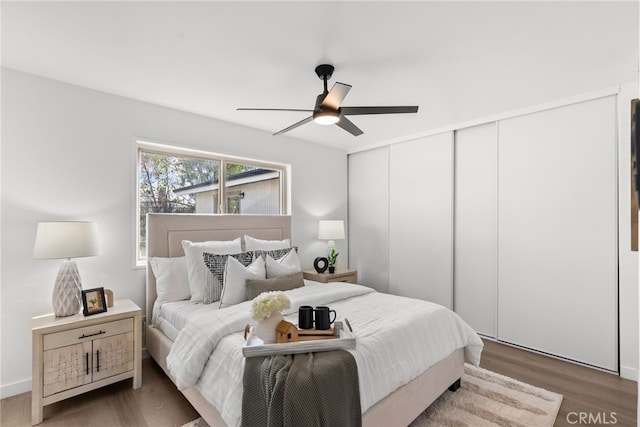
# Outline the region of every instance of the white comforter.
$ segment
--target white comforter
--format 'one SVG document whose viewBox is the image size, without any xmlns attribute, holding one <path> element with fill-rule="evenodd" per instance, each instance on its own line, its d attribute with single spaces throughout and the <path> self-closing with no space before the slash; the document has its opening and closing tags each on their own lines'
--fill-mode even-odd
<svg viewBox="0 0 640 427">
<path fill-rule="evenodd" d="M 464 347 L 467 360 L 478 365 L 483 344 L 475 332 L 455 313 L 439 305 L 419 300 L 379 293 L 364 286 L 340 283 L 313 284 L 287 292 L 293 308 L 284 313 L 287 320 L 297 323 L 296 309 L 301 305 L 329 305 L 338 312 L 338 318 L 349 318 L 356 340 L 356 349 L 350 351 L 355 357 L 359 373 L 361 408 L 363 412 L 390 393 L 411 380 L 456 349 Z M 180 390 L 195 386 L 220 412 L 222 417 L 229 426 L 240 426 L 244 358 L 241 349 L 244 344 L 242 333 L 246 324 L 250 323 L 250 301 L 230 307 L 198 315 L 179 333 L 167 358 L 167 364 Z"/>
</svg>

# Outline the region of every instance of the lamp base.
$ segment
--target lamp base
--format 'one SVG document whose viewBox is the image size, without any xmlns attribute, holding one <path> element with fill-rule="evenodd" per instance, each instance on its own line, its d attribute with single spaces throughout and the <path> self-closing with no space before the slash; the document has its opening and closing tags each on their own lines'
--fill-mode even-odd
<svg viewBox="0 0 640 427">
<path fill-rule="evenodd" d="M 52 297 L 53 308 L 55 316 L 62 317 L 79 314 L 81 306 L 81 291 L 82 289 L 80 277 L 76 264 L 73 260 L 65 260 L 61 266 L 57 275 Z"/>
</svg>

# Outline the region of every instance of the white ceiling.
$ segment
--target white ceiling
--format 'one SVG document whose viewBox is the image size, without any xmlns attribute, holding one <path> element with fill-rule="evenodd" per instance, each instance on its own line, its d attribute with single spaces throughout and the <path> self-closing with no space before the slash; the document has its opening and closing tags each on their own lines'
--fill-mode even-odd
<svg viewBox="0 0 640 427">
<path fill-rule="evenodd" d="M 314 72 L 315 65 L 331 62 L 336 68 L 333 79 L 354 86 L 342 105 L 420 105 L 418 114 L 350 117 L 365 133 L 355 138 L 336 126 L 322 126 L 310 123 L 291 131 L 288 136 L 350 150 L 393 140 L 466 121 L 638 80 L 638 3 L 634 1 L 616 2 L 541 1 L 529 2 L 330 1 L 138 2 L 2 2 L 2 66 L 267 131 L 273 133 L 304 118 L 307 113 L 239 112 L 236 107 L 311 108 L 323 85 Z"/>
</svg>

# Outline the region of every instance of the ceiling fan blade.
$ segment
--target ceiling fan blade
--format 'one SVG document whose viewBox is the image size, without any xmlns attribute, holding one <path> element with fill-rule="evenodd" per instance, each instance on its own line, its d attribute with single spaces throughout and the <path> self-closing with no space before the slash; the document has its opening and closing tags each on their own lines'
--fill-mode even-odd
<svg viewBox="0 0 640 427">
<path fill-rule="evenodd" d="M 358 136 L 364 133 L 361 129 L 360 129 L 352 122 L 348 119 L 346 117 L 342 116 L 338 122 L 335 124 L 350 133 L 354 136 Z"/>
<path fill-rule="evenodd" d="M 235 110 L 240 111 L 294 111 L 307 112 L 311 112 L 314 110 L 306 109 L 284 109 L 264 108 L 238 108 Z"/>
<path fill-rule="evenodd" d="M 385 114 L 408 113 L 417 113 L 418 109 L 418 106 L 383 106 L 381 107 L 342 107 L 340 112 L 344 115 L 356 115 L 379 114 Z"/>
<path fill-rule="evenodd" d="M 312 115 L 292 125 L 273 134 L 273 135 L 277 135 L 282 134 L 296 128 L 313 120 L 313 119 Z"/>
<path fill-rule="evenodd" d="M 347 84 L 336 82 L 332 88 L 325 97 L 321 104 L 322 107 L 327 107 L 336 111 L 340 106 L 342 102 L 350 90 L 352 86 Z"/>
</svg>

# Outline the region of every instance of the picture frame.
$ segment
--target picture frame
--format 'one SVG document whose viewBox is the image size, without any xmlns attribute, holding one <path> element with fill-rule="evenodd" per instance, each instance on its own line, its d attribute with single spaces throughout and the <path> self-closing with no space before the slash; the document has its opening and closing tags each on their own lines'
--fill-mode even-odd
<svg viewBox="0 0 640 427">
<path fill-rule="evenodd" d="M 83 314 L 86 316 L 106 312 L 107 310 L 107 304 L 103 287 L 83 290 L 82 291 Z"/>
</svg>

